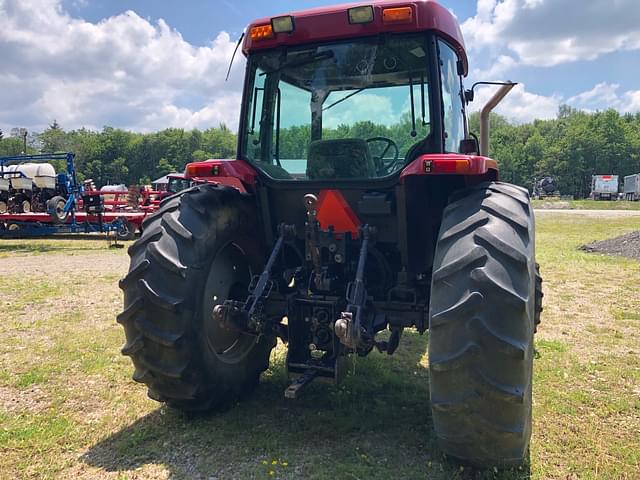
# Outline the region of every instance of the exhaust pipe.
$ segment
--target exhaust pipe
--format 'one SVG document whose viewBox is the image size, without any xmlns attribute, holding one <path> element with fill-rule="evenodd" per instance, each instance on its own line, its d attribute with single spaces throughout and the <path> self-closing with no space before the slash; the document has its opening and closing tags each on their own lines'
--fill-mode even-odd
<svg viewBox="0 0 640 480">
<path fill-rule="evenodd" d="M 487 157 L 489 154 L 489 147 L 490 127 L 489 116 L 491 112 L 517 84 L 516 83 L 509 81 L 500 88 L 481 110 L 480 119 L 480 155 Z"/>
</svg>

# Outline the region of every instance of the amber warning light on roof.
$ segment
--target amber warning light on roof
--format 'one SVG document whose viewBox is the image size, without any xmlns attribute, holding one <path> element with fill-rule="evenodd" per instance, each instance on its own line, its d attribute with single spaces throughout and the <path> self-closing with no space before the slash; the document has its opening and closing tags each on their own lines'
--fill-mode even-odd
<svg viewBox="0 0 640 480">
<path fill-rule="evenodd" d="M 273 38 L 274 34 L 272 24 L 267 24 L 265 25 L 261 25 L 252 27 L 250 31 L 250 38 L 255 41 Z"/>
<path fill-rule="evenodd" d="M 385 8 L 382 13 L 383 19 L 383 23 L 387 24 L 410 23 L 413 21 L 413 12 L 411 7 L 407 6 L 408 7 L 390 8 Z"/>
</svg>

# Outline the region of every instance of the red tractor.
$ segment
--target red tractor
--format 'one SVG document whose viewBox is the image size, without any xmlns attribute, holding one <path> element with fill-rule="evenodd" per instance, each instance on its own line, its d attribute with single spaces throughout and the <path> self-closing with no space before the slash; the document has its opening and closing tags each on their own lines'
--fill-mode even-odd
<svg viewBox="0 0 640 480">
<path fill-rule="evenodd" d="M 486 128 L 481 146 L 468 130 L 466 107 L 473 94 L 462 87 L 469 68 L 460 29 L 453 15 L 433 0 L 387 1 L 316 9 L 258 20 L 249 26 L 242 50 L 247 59 L 236 159 L 199 162 L 187 165 L 186 176 L 203 183 L 165 199 L 156 213 L 145 221 L 143 235 L 129 250 L 131 265 L 120 285 L 124 292 L 124 310 L 118 317 L 128 339 L 122 351 L 133 359 L 135 380 L 147 385 L 149 397 L 184 411 L 222 408 L 255 387 L 278 338 L 287 346 L 286 367 L 297 379 L 284 393 L 292 399 L 315 377 L 339 380 L 349 355 L 365 356 L 374 349 L 392 355 L 398 347 L 404 329 L 429 330 L 430 398 L 436 436 L 444 453 L 479 466 L 520 465 L 527 453 L 531 430 L 533 337 L 541 309 L 541 282 L 535 261 L 534 218 L 527 189 L 498 181 L 497 162 L 486 157 Z M 505 87 L 483 112 L 493 108 L 509 87 Z"/>
</svg>

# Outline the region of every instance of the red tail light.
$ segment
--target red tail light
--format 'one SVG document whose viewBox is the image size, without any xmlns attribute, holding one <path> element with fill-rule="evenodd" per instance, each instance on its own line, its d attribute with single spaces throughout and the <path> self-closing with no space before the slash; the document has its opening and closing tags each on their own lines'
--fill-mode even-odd
<svg viewBox="0 0 640 480">
<path fill-rule="evenodd" d="M 429 159 L 424 161 L 424 169 L 425 173 L 440 174 L 467 174 L 471 173 L 471 161 L 468 159 Z"/>
</svg>

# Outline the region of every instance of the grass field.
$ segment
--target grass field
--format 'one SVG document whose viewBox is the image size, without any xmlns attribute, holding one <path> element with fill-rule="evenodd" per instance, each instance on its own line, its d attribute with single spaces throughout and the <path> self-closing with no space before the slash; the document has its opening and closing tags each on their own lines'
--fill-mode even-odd
<svg viewBox="0 0 640 480">
<path fill-rule="evenodd" d="M 426 336 L 406 333 L 397 354 L 389 358 L 377 353 L 356 361 L 351 374 L 340 387 L 312 384 L 299 400 L 292 403 L 282 397 L 288 384 L 283 367 L 283 348 L 277 349 L 255 395 L 226 412 L 203 416 L 186 416 L 163 407 L 146 398 L 145 389 L 132 381 L 130 360 L 119 354 L 124 332 L 114 319 L 122 304 L 116 281 L 128 267 L 125 252 L 108 250 L 104 242 L 87 240 L 0 241 L 0 312 L 0 478 L 173 478 L 234 479 L 238 478 L 385 479 L 640 479 L 640 262 L 577 251 L 581 244 L 640 229 L 640 217 L 596 220 L 580 216 L 541 214 L 537 232 L 538 257 L 545 280 L 545 310 L 536 343 L 534 394 L 534 428 L 529 465 L 512 472 L 476 471 L 446 463 L 434 442 L 429 412 Z"/>
<path fill-rule="evenodd" d="M 567 209 L 590 210 L 640 210 L 640 202 L 620 201 L 597 201 L 586 199 L 579 200 L 533 200 L 532 202 L 535 208 L 542 209 Z"/>
</svg>

